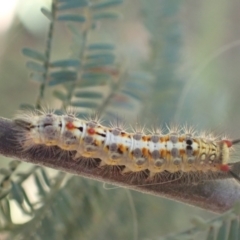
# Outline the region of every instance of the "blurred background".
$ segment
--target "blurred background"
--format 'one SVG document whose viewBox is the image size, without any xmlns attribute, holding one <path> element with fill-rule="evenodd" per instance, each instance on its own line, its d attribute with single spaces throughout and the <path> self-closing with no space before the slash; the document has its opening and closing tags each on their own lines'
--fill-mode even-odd
<svg viewBox="0 0 240 240">
<path fill-rule="evenodd" d="M 134 124 L 137 118 L 149 128 L 154 124 L 172 123 L 193 125 L 197 130 L 205 130 L 226 134 L 232 138 L 240 137 L 239 123 L 240 115 L 239 101 L 240 91 L 239 68 L 240 56 L 240 35 L 239 20 L 240 1 L 234 0 L 190 1 L 168 0 L 132 0 L 126 1 L 117 9 L 124 17 L 117 21 L 106 20 L 99 29 L 95 36 L 103 41 L 107 40 L 115 43 L 118 56 L 129 68 L 137 71 L 143 70 L 151 74 L 155 80 L 151 84 L 147 98 L 139 104 L 135 111 L 124 113 L 127 122 Z M 102 200 L 93 206 L 89 214 L 93 216 L 87 225 L 84 225 L 84 232 L 81 239 L 132 239 L 138 234 L 137 239 L 157 239 L 165 234 L 182 230 L 190 227 L 192 218 L 197 215 L 206 219 L 213 218 L 214 214 L 207 211 L 170 200 L 121 189 L 108 190 L 104 189 L 103 184 L 88 180 L 83 180 L 86 187 L 74 190 L 86 195 L 87 201 L 95 202 L 97 198 L 91 189 L 96 189 Z M 19 108 L 20 103 L 35 104 L 39 89 L 39 84 L 29 79 L 29 72 L 25 65 L 26 59 L 21 52 L 22 47 L 32 48 L 44 52 L 44 50 L 49 23 L 40 11 L 40 7 L 50 8 L 51 0 L 10 0 L 1 2 L 0 15 L 0 112 L 2 117 L 12 118 Z M 51 59 L 57 59 L 62 58 L 69 53 L 69 45 L 71 41 L 71 36 L 67 28 L 59 24 L 56 28 L 54 40 L 54 50 Z M 13 200 L 13 210 L 11 214 L 16 223 L 25 222 L 29 220 L 17 207 Z M 55 99 L 51 99 L 51 91 L 50 87 L 46 99 L 47 104 L 53 107 L 60 107 L 59 102 Z M 6 166 L 9 160 L 1 159 L 2 166 Z M 79 208 L 74 210 L 78 212 L 81 219 L 83 209 Z M 24 187 L 34 189 L 34 184 L 29 183 Z M 28 167 L 23 163 L 20 168 L 24 169 Z"/>
</svg>

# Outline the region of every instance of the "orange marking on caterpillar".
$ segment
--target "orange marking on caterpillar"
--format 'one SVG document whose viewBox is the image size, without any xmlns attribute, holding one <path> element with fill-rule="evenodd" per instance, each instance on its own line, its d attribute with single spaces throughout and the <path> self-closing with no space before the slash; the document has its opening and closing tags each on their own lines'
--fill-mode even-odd
<svg viewBox="0 0 240 240">
<path fill-rule="evenodd" d="M 128 134 L 125 132 L 121 132 L 121 136 L 124 137 Z"/>
<path fill-rule="evenodd" d="M 164 136 L 162 137 L 160 137 L 160 142 L 163 143 L 161 142 L 166 142 L 166 137 Z"/>
<path fill-rule="evenodd" d="M 178 138 L 179 143 L 180 142 L 183 142 L 185 139 L 185 137 L 182 137 L 182 136 Z"/>
<path fill-rule="evenodd" d="M 228 164 L 222 164 L 224 165 L 220 165 L 220 170 L 224 172 L 229 172 L 230 170 L 230 168 Z"/>
<path fill-rule="evenodd" d="M 180 155 L 184 155 L 185 154 L 185 150 L 184 149 L 180 149 L 179 152 Z"/>
<path fill-rule="evenodd" d="M 146 137 L 148 136 L 143 135 L 142 137 L 142 141 L 146 142 L 148 138 Z"/>
<path fill-rule="evenodd" d="M 142 154 L 146 157 L 148 157 L 148 149 L 147 148 L 143 148 L 142 150 Z"/>
<path fill-rule="evenodd" d="M 66 125 L 66 128 L 69 130 L 71 130 L 75 128 L 74 124 L 72 122 L 68 122 Z"/>
<path fill-rule="evenodd" d="M 118 149 L 118 150 L 121 154 L 125 152 L 125 148 L 123 144 L 119 144 Z"/>
<path fill-rule="evenodd" d="M 223 140 L 224 144 L 225 142 L 228 148 L 232 147 L 233 144 L 232 141 L 228 140 Z"/>
<path fill-rule="evenodd" d="M 167 154 L 167 150 L 161 150 L 160 153 L 161 158 L 166 158 Z"/>
<path fill-rule="evenodd" d="M 93 128 L 89 128 L 87 131 L 89 135 L 94 135 L 95 134 L 95 130 Z"/>
</svg>

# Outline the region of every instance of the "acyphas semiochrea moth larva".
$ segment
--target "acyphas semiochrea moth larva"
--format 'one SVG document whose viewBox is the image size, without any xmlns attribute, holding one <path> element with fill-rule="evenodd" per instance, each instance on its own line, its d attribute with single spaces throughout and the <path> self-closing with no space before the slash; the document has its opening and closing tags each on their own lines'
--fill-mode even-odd
<svg viewBox="0 0 240 240">
<path fill-rule="evenodd" d="M 53 113 L 42 113 L 35 111 L 22 113 L 15 118 L 15 123 L 21 127 L 17 138 L 20 143 L 23 150 L 28 150 L 40 145 L 50 146 L 56 146 L 63 150 L 74 152 L 73 160 L 84 158 L 86 162 L 91 158 L 96 158 L 101 159 L 100 167 L 105 165 L 114 166 L 124 166 L 121 171 L 122 174 L 149 171 L 149 179 L 165 172 L 172 174 L 179 172 L 193 174 L 213 174 L 221 172 L 226 172 L 238 179 L 238 177 L 231 169 L 230 156 L 234 145 L 240 142 L 240 140 L 231 141 L 229 139 L 198 134 L 189 128 L 184 128 L 180 130 L 169 128 L 167 133 L 163 134 L 160 130 L 147 134 L 142 131 L 128 132 L 118 126 L 107 127 L 102 125 L 97 120 L 87 120 L 79 119 L 72 114 L 57 115 Z"/>
</svg>

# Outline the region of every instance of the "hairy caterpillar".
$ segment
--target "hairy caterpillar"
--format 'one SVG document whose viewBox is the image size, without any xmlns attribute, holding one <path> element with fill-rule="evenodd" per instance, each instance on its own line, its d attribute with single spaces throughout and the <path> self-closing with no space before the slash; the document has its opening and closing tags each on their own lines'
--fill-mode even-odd
<svg viewBox="0 0 240 240">
<path fill-rule="evenodd" d="M 152 177 L 165 172 L 172 173 L 182 172 L 187 173 L 200 173 L 204 174 L 208 172 L 217 173 L 226 171 L 238 179 L 238 176 L 231 171 L 231 165 L 229 162 L 232 145 L 238 144 L 239 140 L 231 141 L 227 139 L 214 138 L 210 136 L 198 136 L 193 130 L 185 128 L 184 130 L 170 129 L 168 133 L 155 132 L 151 134 L 146 134 L 142 131 L 138 131 L 129 133 L 119 127 L 105 127 L 95 120 L 84 120 L 76 118 L 73 114 L 68 114 L 59 116 L 53 113 L 42 113 L 32 112 L 19 115 L 14 121 L 22 128 L 18 139 L 24 151 L 40 145 L 53 146 L 57 146 L 61 149 L 68 151 L 76 151 L 74 159 L 83 158 L 97 158 L 101 159 L 101 166 L 105 165 L 110 166 L 124 166 L 122 173 L 133 172 L 141 172 L 147 170 L 150 172 L 149 176 Z"/>
</svg>

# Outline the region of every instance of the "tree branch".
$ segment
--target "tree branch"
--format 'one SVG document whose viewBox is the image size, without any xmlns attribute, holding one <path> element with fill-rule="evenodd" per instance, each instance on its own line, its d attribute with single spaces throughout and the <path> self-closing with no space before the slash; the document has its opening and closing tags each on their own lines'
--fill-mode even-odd
<svg viewBox="0 0 240 240">
<path fill-rule="evenodd" d="M 104 182 L 139 191 L 144 193 L 151 194 L 171 199 L 182 202 L 215 212 L 222 212 L 227 210 L 232 207 L 234 203 L 240 199 L 240 184 L 232 179 L 216 179 L 200 182 L 197 184 L 184 184 L 181 179 L 167 183 L 155 184 L 151 184 L 144 182 L 147 184 L 138 184 L 127 175 L 122 174 L 117 170 L 118 168 L 103 167 L 99 168 L 98 165 L 100 161 L 99 159 L 90 160 L 88 159 L 83 159 L 79 161 L 76 161 L 71 158 L 71 153 L 63 151 L 56 147 L 50 149 L 50 148 L 42 146 L 35 149 L 31 149 L 27 151 L 22 151 L 16 137 L 18 133 L 18 128 L 13 121 L 6 119 L 0 118 L 0 154 L 9 157 L 39 165 L 48 167 L 66 172 Z M 225 176 L 219 176 L 215 178 L 224 177 Z"/>
</svg>

